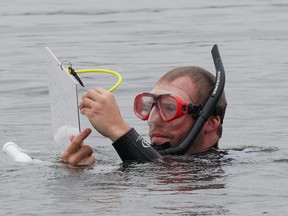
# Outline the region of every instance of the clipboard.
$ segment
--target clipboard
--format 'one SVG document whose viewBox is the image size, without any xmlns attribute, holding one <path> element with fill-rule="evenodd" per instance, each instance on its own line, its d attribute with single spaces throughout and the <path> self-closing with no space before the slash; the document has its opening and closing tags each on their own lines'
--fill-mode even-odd
<svg viewBox="0 0 288 216">
<path fill-rule="evenodd" d="M 52 130 L 54 141 L 64 150 L 70 143 L 69 136 L 78 134 L 81 131 L 80 116 L 78 95 L 78 91 L 81 86 L 80 86 L 75 78 L 67 72 L 67 69 L 63 63 L 61 63 L 48 47 L 46 47 L 47 55 L 47 63 L 48 81 L 50 104 L 50 109 L 52 118 Z"/>
</svg>

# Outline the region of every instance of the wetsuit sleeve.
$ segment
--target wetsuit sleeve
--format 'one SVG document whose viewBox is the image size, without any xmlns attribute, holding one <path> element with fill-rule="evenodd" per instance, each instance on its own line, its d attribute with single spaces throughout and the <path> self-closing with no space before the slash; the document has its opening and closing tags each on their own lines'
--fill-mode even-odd
<svg viewBox="0 0 288 216">
<path fill-rule="evenodd" d="M 123 162 L 127 161 L 148 162 L 155 161 L 163 157 L 143 138 L 143 137 L 138 134 L 134 128 L 132 128 L 125 134 L 118 139 L 112 144 L 115 149 L 122 160 Z"/>
</svg>

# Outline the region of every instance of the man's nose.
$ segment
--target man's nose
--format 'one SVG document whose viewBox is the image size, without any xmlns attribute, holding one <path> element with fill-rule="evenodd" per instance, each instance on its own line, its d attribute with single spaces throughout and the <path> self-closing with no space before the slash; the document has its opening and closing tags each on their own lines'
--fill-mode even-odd
<svg viewBox="0 0 288 216">
<path fill-rule="evenodd" d="M 164 121 L 160 114 L 159 108 L 155 105 L 154 105 L 151 110 L 148 120 L 148 123 L 157 123 L 162 122 Z"/>
</svg>

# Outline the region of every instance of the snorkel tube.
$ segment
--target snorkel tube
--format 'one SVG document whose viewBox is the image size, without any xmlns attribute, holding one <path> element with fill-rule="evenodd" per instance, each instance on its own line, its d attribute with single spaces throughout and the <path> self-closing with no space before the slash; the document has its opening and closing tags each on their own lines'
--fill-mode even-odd
<svg viewBox="0 0 288 216">
<path fill-rule="evenodd" d="M 218 48 L 217 44 L 215 44 L 212 49 L 211 51 L 216 71 L 216 79 L 213 91 L 209 98 L 199 113 L 199 116 L 196 121 L 193 127 L 187 136 L 182 143 L 178 146 L 173 148 L 170 148 L 160 151 L 161 156 L 162 155 L 182 155 L 186 153 L 194 142 L 205 123 L 211 115 L 215 109 L 224 89 L 225 83 L 225 73 L 224 69 Z"/>
</svg>

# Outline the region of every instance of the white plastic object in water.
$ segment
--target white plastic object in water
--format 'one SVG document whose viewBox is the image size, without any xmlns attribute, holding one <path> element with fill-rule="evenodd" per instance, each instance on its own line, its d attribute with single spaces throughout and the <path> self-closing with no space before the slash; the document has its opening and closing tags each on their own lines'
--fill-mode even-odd
<svg viewBox="0 0 288 216">
<path fill-rule="evenodd" d="M 2 150 L 5 154 L 9 155 L 14 161 L 23 163 L 32 162 L 33 160 L 28 154 L 24 153 L 22 149 L 16 144 L 13 142 L 8 142 L 3 145 Z"/>
<path fill-rule="evenodd" d="M 70 136 L 75 135 L 77 135 L 79 132 L 79 130 L 80 129 L 69 126 L 63 126 L 59 128 L 58 129 L 54 135 L 54 138 L 55 142 L 63 148 L 63 150 L 67 148 L 67 147 L 70 143 Z"/>
</svg>

